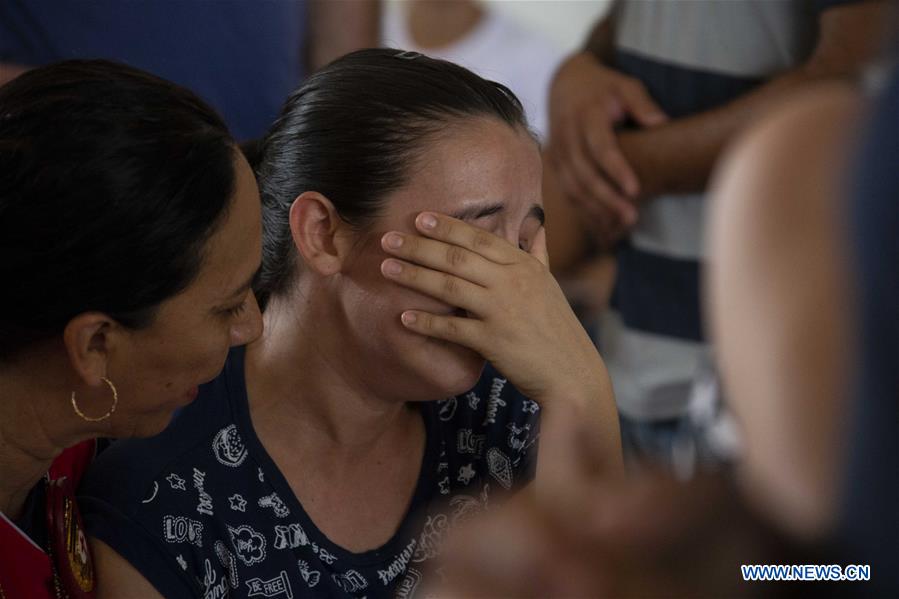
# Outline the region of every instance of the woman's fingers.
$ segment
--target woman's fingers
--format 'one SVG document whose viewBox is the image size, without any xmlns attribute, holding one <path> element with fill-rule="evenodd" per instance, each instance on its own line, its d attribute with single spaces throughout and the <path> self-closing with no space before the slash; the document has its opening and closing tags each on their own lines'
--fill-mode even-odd
<svg viewBox="0 0 899 599">
<path fill-rule="evenodd" d="M 478 352 L 482 353 L 480 346 L 480 321 L 465 317 L 445 315 L 438 315 L 416 310 L 406 310 L 401 316 L 402 323 L 410 330 L 429 337 L 445 340 L 470 348 Z"/>
<path fill-rule="evenodd" d="M 549 266 L 549 260 L 546 237 L 546 231 L 545 227 L 540 227 L 534 239 L 531 243 L 528 253 L 535 257 L 542 264 L 548 268 Z"/>
<path fill-rule="evenodd" d="M 452 306 L 466 310 L 481 317 L 489 301 L 487 290 L 476 284 L 456 276 L 393 258 L 388 258 L 381 263 L 381 271 L 384 276 L 408 288 L 418 291 Z"/>
<path fill-rule="evenodd" d="M 498 265 L 464 247 L 414 235 L 408 235 L 397 232 L 389 232 L 383 236 L 381 242 L 384 250 L 396 257 L 419 265 L 457 276 L 482 286 L 486 286 L 496 277 Z"/>
<path fill-rule="evenodd" d="M 507 241 L 487 231 L 480 229 L 462 221 L 448 216 L 430 212 L 424 212 L 419 214 L 415 221 L 416 228 L 427 237 L 465 248 L 493 262 L 500 264 L 513 264 L 519 260 L 520 254 L 518 248 Z"/>
</svg>

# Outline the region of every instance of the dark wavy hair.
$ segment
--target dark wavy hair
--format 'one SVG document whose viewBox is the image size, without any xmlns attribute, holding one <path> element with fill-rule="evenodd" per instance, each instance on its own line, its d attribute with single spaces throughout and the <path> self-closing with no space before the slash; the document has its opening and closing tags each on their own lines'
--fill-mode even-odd
<svg viewBox="0 0 899 599">
<path fill-rule="evenodd" d="M 187 287 L 197 274 L 202 262 L 204 243 L 216 229 L 230 205 L 234 182 L 235 144 L 221 118 L 191 91 L 134 68 L 108 61 L 80 60 L 57 63 L 27 72 L 0 88 L 0 279 L 5 286 L 0 296 L 0 358 L 7 358 L 28 345 L 60 334 L 70 318 L 86 311 L 102 311 L 127 327 L 138 328 L 150 325 L 159 304 Z"/>
</svg>

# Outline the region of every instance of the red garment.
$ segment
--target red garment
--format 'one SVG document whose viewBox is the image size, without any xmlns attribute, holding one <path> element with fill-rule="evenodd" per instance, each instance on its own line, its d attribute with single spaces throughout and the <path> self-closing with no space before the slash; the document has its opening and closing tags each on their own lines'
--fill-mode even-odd
<svg viewBox="0 0 899 599">
<path fill-rule="evenodd" d="M 0 587 L 6 599 L 22 598 L 35 599 L 54 599 L 56 595 L 50 559 L 45 548 L 38 546 L 6 516 L 0 513 Z M 96 452 L 96 441 L 88 440 L 65 450 L 54 460 L 48 472 L 51 481 L 66 477 L 71 483 L 71 489 L 76 488 Z M 47 512 L 47 506 L 37 506 L 39 512 Z M 52 538 L 54 532 L 48 530 L 48 535 Z"/>
</svg>

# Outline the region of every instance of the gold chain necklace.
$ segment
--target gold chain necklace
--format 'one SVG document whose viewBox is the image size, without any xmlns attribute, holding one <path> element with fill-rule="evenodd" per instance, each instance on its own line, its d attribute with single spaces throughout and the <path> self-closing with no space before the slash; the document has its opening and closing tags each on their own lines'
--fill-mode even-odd
<svg viewBox="0 0 899 599">
<path fill-rule="evenodd" d="M 55 594 L 56 599 L 68 599 L 69 595 L 64 590 L 57 568 L 55 556 L 52 547 L 53 543 L 52 538 L 54 532 L 48 529 L 47 534 L 47 545 L 46 550 L 49 558 L 51 569 Z M 50 477 L 49 472 L 44 476 L 45 485 L 45 489 L 49 487 L 50 483 Z M 45 503 L 49 501 L 50 493 L 45 491 Z"/>
<path fill-rule="evenodd" d="M 50 560 L 54 590 L 56 599 L 68 599 L 69 595 L 64 590 L 57 569 L 55 558 L 51 547 L 52 543 L 48 542 L 47 551 Z"/>
</svg>

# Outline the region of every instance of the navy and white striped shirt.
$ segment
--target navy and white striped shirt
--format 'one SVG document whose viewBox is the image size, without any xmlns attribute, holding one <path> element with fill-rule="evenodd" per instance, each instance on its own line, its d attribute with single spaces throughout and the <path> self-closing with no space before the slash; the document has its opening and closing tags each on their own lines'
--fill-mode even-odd
<svg viewBox="0 0 899 599">
<path fill-rule="evenodd" d="M 638 223 L 618 253 L 618 275 L 610 309 L 601 326 L 600 343 L 622 414 L 638 421 L 678 418 L 685 415 L 695 376 L 712 362 L 702 326 L 700 298 L 700 271 L 704 254 L 705 194 L 655 196 L 643 205 Z M 669 117 L 677 119 L 719 107 L 747 93 L 774 76 L 805 61 L 815 46 L 819 14 L 831 6 L 855 0 L 710 1 L 623 1 L 615 14 L 615 54 L 613 67 L 643 82 L 652 97 Z"/>
</svg>

